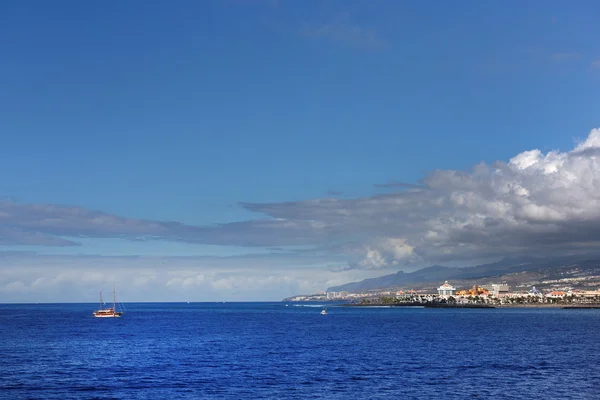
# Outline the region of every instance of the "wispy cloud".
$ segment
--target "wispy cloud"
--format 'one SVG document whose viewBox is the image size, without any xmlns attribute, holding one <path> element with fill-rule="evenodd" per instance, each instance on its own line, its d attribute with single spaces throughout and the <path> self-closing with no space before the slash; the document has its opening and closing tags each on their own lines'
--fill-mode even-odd
<svg viewBox="0 0 600 400">
<path fill-rule="evenodd" d="M 377 188 L 386 189 L 424 189 L 427 187 L 422 185 L 403 182 L 397 181 L 391 181 L 390 182 L 379 184 L 377 184 L 373 185 Z"/>
<path fill-rule="evenodd" d="M 600 69 L 600 58 L 598 58 L 591 62 L 591 68 L 594 69 Z"/>
<path fill-rule="evenodd" d="M 21 239 L 21 244 L 54 245 L 75 245 L 72 241 L 58 240 L 59 236 L 86 237 L 120 237 L 132 239 L 137 238 L 159 238 L 163 237 L 178 240 L 178 232 L 193 228 L 174 222 L 164 222 L 127 218 L 87 209 L 81 207 L 58 205 L 17 203 L 3 200 L 0 204 L 0 226 L 4 238 L 16 244 Z M 55 241 L 50 240 L 49 236 L 55 236 Z"/>
<path fill-rule="evenodd" d="M 52 235 L 49 235 L 38 232 L 21 229 L 15 226 L 9 227 L 0 225 L 0 246 L 22 245 L 53 246 L 77 246 L 78 243 Z"/>
<path fill-rule="evenodd" d="M 120 257 L 85 256 L 51 256 L 32 253 L 0 252 L 0 302 L 17 302 L 50 301 L 55 302 L 96 301 L 100 288 L 110 289 L 115 283 L 124 301 L 193 301 L 276 300 L 299 293 L 313 293 L 324 288 L 367 277 L 366 271 L 352 270 L 333 272 L 325 266 L 309 262 L 300 268 L 280 267 L 294 261 L 283 256 L 252 256 L 241 259 L 234 257 Z"/>
<path fill-rule="evenodd" d="M 553 53 L 551 56 L 552 61 L 559 62 L 571 61 L 576 60 L 581 58 L 581 54 L 577 52 L 560 52 L 556 53 Z"/>
<path fill-rule="evenodd" d="M 173 222 L 133 219 L 78 207 L 0 202 L 0 232 L 4 244 L 74 245 L 71 241 L 78 237 L 160 240 L 229 246 L 254 246 L 281 249 L 272 251 L 300 257 L 312 257 L 338 271 L 344 270 L 346 265 L 354 269 L 397 268 L 404 265 L 419 265 L 443 262 L 453 263 L 495 258 L 509 254 L 567 252 L 581 252 L 600 245 L 600 165 L 596 162 L 600 154 L 600 129 L 593 129 L 585 140 L 568 152 L 531 150 L 517 154 L 507 162 L 475 165 L 471 171 L 442 170 L 434 171 L 421 180 L 423 189 L 407 190 L 356 198 L 321 198 L 308 200 L 270 203 L 240 203 L 241 207 L 256 214 L 256 218 L 244 221 L 206 226 L 196 226 Z M 379 186 L 385 188 L 406 188 L 406 183 L 390 182 Z M 293 260 L 282 260 L 278 265 L 299 265 L 305 262 L 298 258 Z M 221 261 L 212 260 L 216 266 Z"/>
<path fill-rule="evenodd" d="M 300 29 L 299 33 L 303 36 L 311 38 L 321 38 L 329 40 L 335 43 L 341 43 L 364 49 L 381 49 L 385 47 L 385 41 L 379 36 L 375 30 L 363 27 L 350 21 L 348 14 L 344 13 L 323 24 L 306 24 Z"/>
</svg>

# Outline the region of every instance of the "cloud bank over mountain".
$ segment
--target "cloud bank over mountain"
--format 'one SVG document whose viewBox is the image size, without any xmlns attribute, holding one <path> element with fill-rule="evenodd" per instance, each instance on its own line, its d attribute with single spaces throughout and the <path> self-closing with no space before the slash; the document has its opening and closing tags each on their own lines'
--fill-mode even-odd
<svg viewBox="0 0 600 400">
<path fill-rule="evenodd" d="M 600 129 L 593 129 L 585 140 L 567 152 L 528 150 L 516 155 L 507 162 L 483 163 L 476 165 L 469 171 L 437 170 L 424 177 L 418 185 L 384 185 L 396 192 L 357 198 L 325 198 L 273 203 L 241 203 L 242 208 L 260 215 L 255 219 L 209 226 L 195 226 L 177 222 L 144 220 L 124 217 L 78 207 L 20 203 L 8 200 L 0 202 L 0 245 L 77 246 L 79 238 L 120 238 L 126 240 L 156 240 L 203 244 L 268 248 L 279 247 L 293 258 L 302 258 L 306 253 L 336 260 L 332 270 L 363 269 L 367 270 L 445 262 L 466 262 L 477 259 L 489 259 L 510 254 L 533 253 L 584 252 L 598 247 L 600 234 Z"/>
</svg>

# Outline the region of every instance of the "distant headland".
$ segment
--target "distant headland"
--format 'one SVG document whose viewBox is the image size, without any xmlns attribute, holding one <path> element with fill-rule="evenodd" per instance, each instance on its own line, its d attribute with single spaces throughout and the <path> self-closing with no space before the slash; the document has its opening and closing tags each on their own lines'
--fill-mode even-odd
<svg viewBox="0 0 600 400">
<path fill-rule="evenodd" d="M 410 273 L 399 272 L 394 274 L 333 287 L 313 294 L 292 296 L 283 300 L 293 302 L 316 301 L 343 301 L 351 305 L 454 307 L 551 307 L 590 308 L 600 305 L 600 256 L 595 255 L 547 258 L 524 257 L 520 258 L 507 258 L 495 263 L 462 268 L 452 268 L 440 266 L 433 266 Z"/>
</svg>

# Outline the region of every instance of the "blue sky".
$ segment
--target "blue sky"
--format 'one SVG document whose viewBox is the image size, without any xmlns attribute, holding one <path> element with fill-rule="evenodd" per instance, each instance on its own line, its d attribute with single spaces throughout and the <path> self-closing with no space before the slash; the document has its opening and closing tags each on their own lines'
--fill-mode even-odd
<svg viewBox="0 0 600 400">
<path fill-rule="evenodd" d="M 226 299 L 269 299 L 401 269 L 410 270 L 437 262 L 465 265 L 499 255 L 479 248 L 459 255 L 453 250 L 435 251 L 425 242 L 449 227 L 432 222 L 432 205 L 400 185 L 376 186 L 396 182 L 420 184 L 447 200 L 464 195 L 466 188 L 435 186 L 436 172 L 469 171 L 479 163 L 507 162 L 527 150 L 540 149 L 542 156 L 556 150 L 566 157 L 600 125 L 600 45 L 595 38 L 600 5 L 595 1 L 564 2 L 420 1 L 221 1 L 86 3 L 74 1 L 5 1 L 0 4 L 0 135 L 0 195 L 4 195 L 0 212 L 0 253 L 19 256 L 12 272 L 0 277 L 0 284 L 14 289 L 0 291 L 0 301 L 53 298 L 50 286 L 33 287 L 39 277 L 50 280 L 67 260 L 77 274 L 60 284 L 73 289 L 67 300 L 84 300 L 111 279 L 101 277 L 82 285 L 93 262 L 127 256 L 146 257 L 155 286 L 140 286 L 132 297 L 143 300 L 180 298 L 164 284 L 176 268 L 168 257 L 188 257 L 182 269 L 211 286 L 210 296 Z M 417 236 L 381 227 L 391 220 L 423 233 Z M 258 292 L 245 292 L 251 277 L 268 281 Z M 239 287 L 213 285 L 217 275 L 236 281 Z M 411 204 L 412 209 L 388 209 L 378 204 L 383 198 L 385 204 Z M 590 173 L 575 168 L 564 175 L 586 178 Z M 258 254 L 269 267 L 249 266 Z M 125 258 L 117 262 L 123 270 L 136 271 Z M 459 215 L 436 216 L 437 221 L 457 221 Z M 532 207 L 556 207 L 531 198 Z M 160 230 L 154 223 L 178 222 Z M 498 180 L 473 174 L 471 179 Z M 294 283 L 282 290 L 280 280 Z M 371 224 L 375 214 L 384 222 Z M 205 257 L 218 257 L 219 266 Z"/>
</svg>

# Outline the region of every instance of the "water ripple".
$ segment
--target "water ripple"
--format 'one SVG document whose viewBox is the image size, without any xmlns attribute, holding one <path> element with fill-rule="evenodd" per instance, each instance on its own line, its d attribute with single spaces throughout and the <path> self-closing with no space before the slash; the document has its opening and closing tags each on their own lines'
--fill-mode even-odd
<svg viewBox="0 0 600 400">
<path fill-rule="evenodd" d="M 90 305 L 0 305 L 0 399 L 139 399 L 160 398 L 177 399 L 202 398 L 235 399 L 388 399 L 393 398 L 426 399 L 441 397 L 446 399 L 489 398 L 517 399 L 542 396 L 546 399 L 593 399 L 599 397 L 600 343 L 594 337 L 600 322 L 600 310 L 472 310 L 330 308 L 329 316 L 321 316 L 317 307 L 285 307 L 281 304 L 222 304 L 131 304 L 123 319 L 101 320 L 90 317 Z"/>
</svg>

